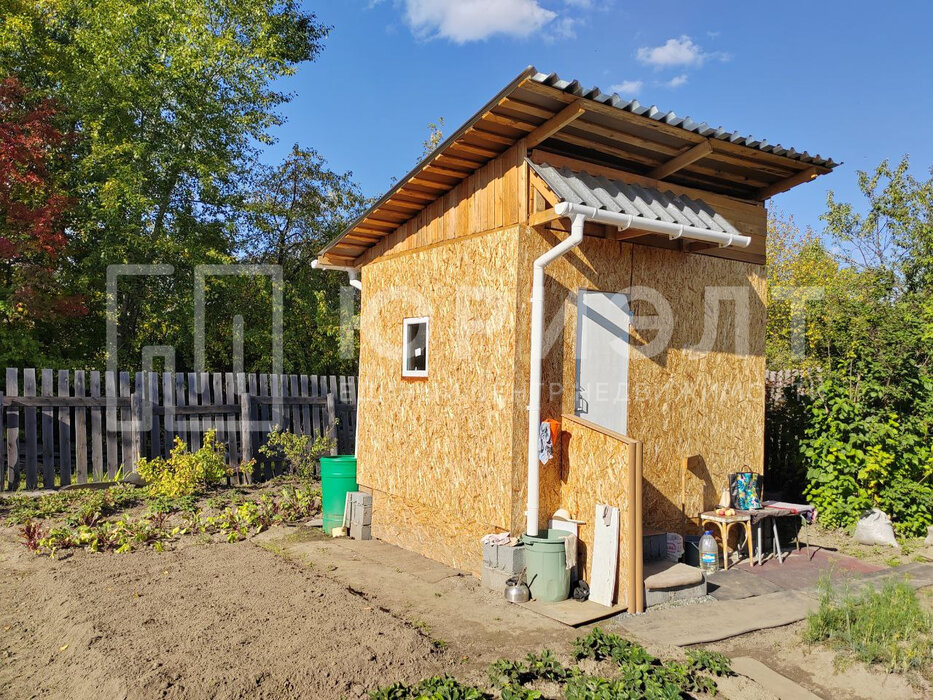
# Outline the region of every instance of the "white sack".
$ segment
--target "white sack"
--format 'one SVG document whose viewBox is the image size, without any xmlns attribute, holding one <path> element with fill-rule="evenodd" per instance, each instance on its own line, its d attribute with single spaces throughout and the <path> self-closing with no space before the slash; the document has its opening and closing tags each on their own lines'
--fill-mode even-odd
<svg viewBox="0 0 933 700">
<path fill-rule="evenodd" d="M 858 521 L 855 532 L 854 537 L 857 542 L 867 545 L 885 545 L 899 548 L 890 519 L 885 513 L 878 509 L 874 508 Z"/>
</svg>

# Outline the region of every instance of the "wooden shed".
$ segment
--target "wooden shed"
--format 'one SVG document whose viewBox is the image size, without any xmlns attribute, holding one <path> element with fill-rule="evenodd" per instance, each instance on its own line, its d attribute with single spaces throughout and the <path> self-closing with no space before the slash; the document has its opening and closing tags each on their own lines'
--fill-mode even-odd
<svg viewBox="0 0 933 700">
<path fill-rule="evenodd" d="M 528 68 L 515 79 L 319 254 L 318 264 L 347 270 L 361 282 L 359 409 L 357 447 L 359 484 L 373 495 L 373 534 L 474 574 L 482 565 L 480 537 L 493 531 L 519 534 L 545 524 L 558 507 L 583 521 L 592 520 L 596 503 L 618 506 L 621 510 L 617 599 L 622 604 L 638 607 L 637 565 L 643 527 L 681 531 L 682 465 L 686 457 L 698 455 L 686 491 L 686 511 L 695 514 L 716 501 L 729 473 L 744 465 L 762 470 L 764 436 L 766 199 L 831 171 L 836 162 L 699 123 Z M 544 420 L 560 421 L 560 437 L 547 464 L 537 462 L 537 425 Z M 592 529 L 585 522 L 580 529 L 583 575 L 588 576 Z"/>
</svg>

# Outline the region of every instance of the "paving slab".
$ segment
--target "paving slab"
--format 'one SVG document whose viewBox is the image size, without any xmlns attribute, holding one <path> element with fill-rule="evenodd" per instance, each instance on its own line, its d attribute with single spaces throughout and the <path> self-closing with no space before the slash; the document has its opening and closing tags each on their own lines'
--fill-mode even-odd
<svg viewBox="0 0 933 700">
<path fill-rule="evenodd" d="M 753 575 L 747 571 L 736 568 L 732 568 L 726 572 L 721 570 L 707 577 L 707 593 L 717 600 L 737 600 L 779 592 L 783 589 L 776 584 L 760 576 Z"/>
<path fill-rule="evenodd" d="M 815 595 L 801 591 L 781 591 L 739 600 L 720 601 L 699 605 L 662 609 L 635 616 L 620 618 L 617 624 L 625 630 L 646 642 L 684 646 L 713 642 L 762 629 L 784 626 L 803 619 L 818 606 Z"/>
<path fill-rule="evenodd" d="M 577 627 L 617 615 L 628 610 L 626 605 L 616 605 L 608 607 L 592 601 L 580 601 L 571 599 L 557 602 L 546 602 L 533 600 L 520 605 L 539 614 L 572 627 Z"/>
<path fill-rule="evenodd" d="M 775 671 L 756 659 L 749 657 L 734 657 L 731 664 L 733 671 L 750 678 L 782 700 L 821 700 L 818 696 L 798 684 L 785 676 Z"/>
</svg>

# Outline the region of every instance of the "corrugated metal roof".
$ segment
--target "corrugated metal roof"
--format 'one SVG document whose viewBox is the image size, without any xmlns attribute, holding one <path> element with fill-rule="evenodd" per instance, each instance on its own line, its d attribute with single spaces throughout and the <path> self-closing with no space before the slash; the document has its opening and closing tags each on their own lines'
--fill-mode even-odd
<svg viewBox="0 0 933 700">
<path fill-rule="evenodd" d="M 637 100 L 626 100 L 617 94 L 605 94 L 597 87 L 586 89 L 576 80 L 570 81 L 562 80 L 556 73 L 546 74 L 540 72 L 531 77 L 533 81 L 556 88 L 572 95 L 604 104 L 695 133 L 705 137 L 733 143 L 802 162 L 829 168 L 837 167 L 838 163 L 818 155 L 810 155 L 807 151 L 799 152 L 792 148 L 785 148 L 779 144 L 773 145 L 749 135 L 745 137 L 737 132 L 729 132 L 721 127 L 713 127 L 704 122 L 697 122 L 689 117 L 679 117 L 673 111 L 664 112 L 654 105 L 648 106 L 640 104 Z"/>
<path fill-rule="evenodd" d="M 686 196 L 608 178 L 566 168 L 556 168 L 546 164 L 540 164 L 527 160 L 530 166 L 563 201 L 595 207 L 612 212 L 632 215 L 654 220 L 685 225 L 712 231 L 741 235 L 737 229 L 703 200 L 692 199 Z"/>
</svg>

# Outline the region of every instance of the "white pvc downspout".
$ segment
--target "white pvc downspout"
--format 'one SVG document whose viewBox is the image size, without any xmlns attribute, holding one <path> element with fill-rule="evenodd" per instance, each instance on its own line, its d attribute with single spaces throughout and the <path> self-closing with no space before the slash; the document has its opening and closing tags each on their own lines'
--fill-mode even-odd
<svg viewBox="0 0 933 700">
<path fill-rule="evenodd" d="M 348 273 L 349 281 L 350 286 L 358 290 L 362 291 L 362 284 L 359 278 L 359 268 L 355 267 L 331 265 L 322 263 L 318 260 L 313 260 L 310 266 L 314 269 L 344 271 Z"/>
<path fill-rule="evenodd" d="M 528 428 L 526 533 L 532 536 L 538 535 L 539 503 L 539 474 L 538 441 L 541 413 L 541 382 L 543 351 L 544 301 L 544 270 L 547 265 L 581 243 L 583 239 L 584 224 L 587 220 L 616 227 L 620 230 L 631 228 L 667 236 L 671 239 L 684 238 L 716 244 L 721 247 L 733 246 L 745 248 L 752 242 L 749 236 L 716 231 L 608 211 L 590 206 L 561 202 L 555 206 L 554 211 L 558 216 L 571 218 L 571 235 L 566 239 L 534 261 L 531 306 L 532 320 L 529 383 Z"/>
<path fill-rule="evenodd" d="M 572 222 L 570 236 L 535 260 L 533 268 L 533 279 L 531 303 L 531 335 L 528 422 L 528 455 L 527 468 L 528 474 L 526 524 L 526 533 L 532 536 L 538 536 L 539 502 L 539 472 L 538 443 L 541 409 L 541 383 L 543 344 L 544 306 L 544 270 L 547 265 L 583 241 L 585 215 L 581 213 L 571 214 L 570 204 L 562 202 L 556 205 L 555 212 L 560 216 L 571 216 Z"/>
</svg>

